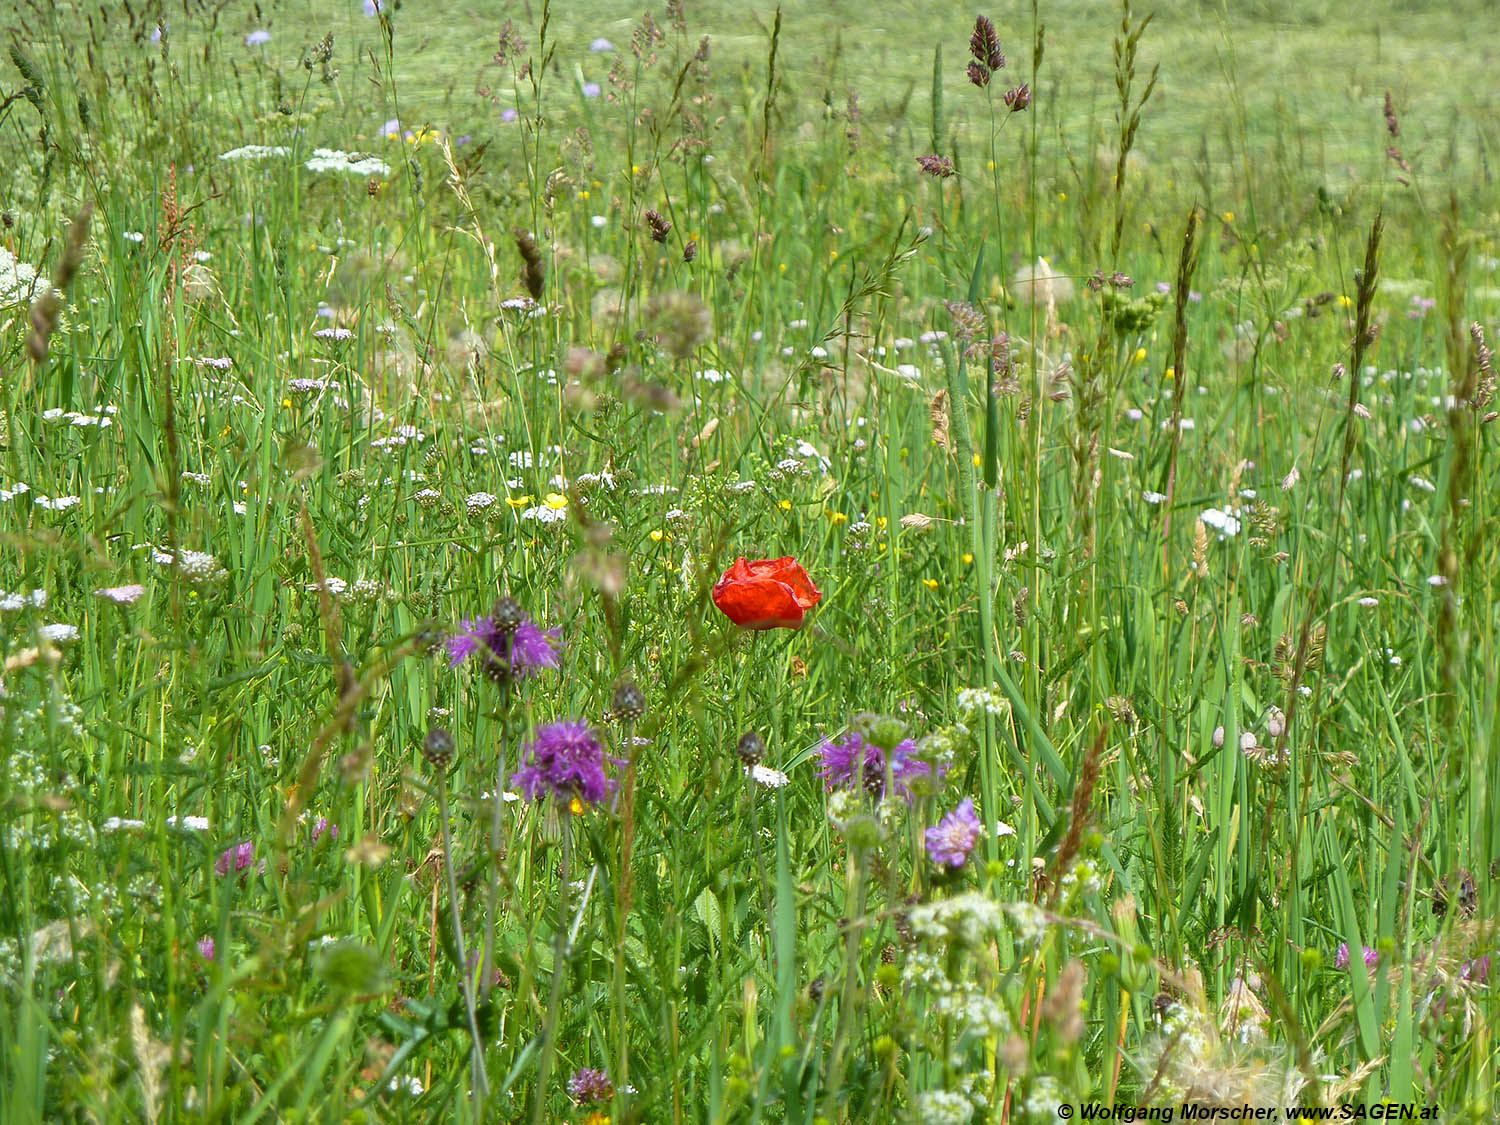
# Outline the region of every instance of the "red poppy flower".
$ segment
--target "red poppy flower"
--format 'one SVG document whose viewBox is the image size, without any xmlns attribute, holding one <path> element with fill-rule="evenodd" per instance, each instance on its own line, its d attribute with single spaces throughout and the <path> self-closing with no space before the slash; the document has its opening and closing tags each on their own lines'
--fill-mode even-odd
<svg viewBox="0 0 1500 1125">
<path fill-rule="evenodd" d="M 741 556 L 724 574 L 712 590 L 714 604 L 735 624 L 748 629 L 799 628 L 803 623 L 806 612 L 819 602 L 821 594 L 800 564 L 790 556 L 777 559 L 748 561 Z"/>
</svg>

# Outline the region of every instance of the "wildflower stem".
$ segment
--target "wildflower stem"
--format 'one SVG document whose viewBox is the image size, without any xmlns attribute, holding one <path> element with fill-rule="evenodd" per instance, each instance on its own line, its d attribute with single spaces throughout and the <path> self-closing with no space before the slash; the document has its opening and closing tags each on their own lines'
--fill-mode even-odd
<svg viewBox="0 0 1500 1125">
<path fill-rule="evenodd" d="M 483 1047 L 478 1028 L 473 983 L 463 945 L 463 935 L 452 856 L 452 842 L 449 821 L 449 809 L 445 771 L 438 771 L 437 779 L 444 861 L 455 947 L 459 963 L 467 1017 L 472 1040 L 471 1048 L 475 1099 L 479 1101 L 488 1096 L 489 1088 L 483 1053 Z"/>
<path fill-rule="evenodd" d="M 823 1113 L 831 1120 L 837 1116 L 838 1099 L 843 1092 L 844 1054 L 860 992 L 859 977 L 859 954 L 864 926 L 867 885 L 865 874 L 865 849 L 850 848 L 848 865 L 850 885 L 847 889 L 853 892 L 854 905 L 845 922 L 845 954 L 837 1026 L 831 1050 L 827 1081 L 823 1085 L 827 1092 Z"/>
<path fill-rule="evenodd" d="M 540 1125 L 544 1118 L 551 1071 L 555 1055 L 555 1032 L 558 1020 L 563 980 L 565 976 L 568 946 L 566 924 L 572 860 L 571 813 L 567 804 L 563 804 L 560 815 L 562 851 L 557 924 L 554 939 L 552 974 L 548 1003 L 542 1033 L 542 1051 L 533 1101 L 531 1121 L 533 1125 Z"/>
<path fill-rule="evenodd" d="M 632 721 L 623 723 L 626 766 L 621 796 L 622 837 L 618 881 L 618 938 L 614 956 L 613 985 L 618 1055 L 614 1080 L 617 1102 L 629 1081 L 629 1031 L 627 1015 L 625 977 L 625 949 L 628 936 L 628 926 L 633 897 L 632 859 L 634 832 L 635 753 Z M 624 1107 L 616 1104 L 617 1113 Z"/>
<path fill-rule="evenodd" d="M 497 921 L 499 890 L 502 875 L 501 866 L 505 787 L 507 760 L 510 688 L 510 676 L 501 682 L 500 717 L 500 732 L 498 742 L 496 777 L 490 829 L 490 858 L 493 865 L 487 890 L 484 931 L 484 947 L 481 968 L 480 994 L 482 999 L 488 1000 L 495 978 L 494 955 L 494 937 Z M 514 645 L 513 636 L 508 643 Z"/>
</svg>

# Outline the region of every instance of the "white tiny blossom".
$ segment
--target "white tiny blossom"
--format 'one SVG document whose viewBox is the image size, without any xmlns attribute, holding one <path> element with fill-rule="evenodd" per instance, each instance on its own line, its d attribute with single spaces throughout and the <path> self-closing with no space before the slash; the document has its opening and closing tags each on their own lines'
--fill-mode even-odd
<svg viewBox="0 0 1500 1125">
<path fill-rule="evenodd" d="M 477 516 L 493 506 L 497 499 L 494 494 L 487 492 L 475 492 L 465 498 L 465 506 L 469 516 Z"/>
<path fill-rule="evenodd" d="M 1379 605 L 1379 599 L 1373 596 L 1366 596 L 1358 599 L 1358 603 L 1361 607 L 1368 608 L 1372 608 Z"/>
<path fill-rule="evenodd" d="M 1296 486 L 1300 479 L 1300 469 L 1294 465 L 1290 472 L 1282 479 L 1280 487 L 1284 491 L 1289 491 Z"/>
<path fill-rule="evenodd" d="M 166 823 L 170 826 L 192 831 L 207 831 L 211 825 L 207 817 L 197 816 L 167 816 Z"/>
<path fill-rule="evenodd" d="M 79 635 L 78 626 L 66 623 L 55 623 L 41 626 L 37 631 L 39 636 L 48 641 L 57 643 L 75 641 Z"/>
<path fill-rule="evenodd" d="M 760 784 L 769 788 L 778 789 L 788 785 L 790 780 L 787 774 L 777 769 L 758 764 L 747 769 L 747 775 Z"/>
<path fill-rule="evenodd" d="M 145 593 L 145 587 L 139 584 L 131 584 L 122 586 L 102 588 L 94 591 L 95 595 L 117 604 L 124 605 L 132 604 L 140 599 Z"/>
<path fill-rule="evenodd" d="M 1148 490 L 1143 492 L 1142 497 L 1143 501 L 1152 505 L 1158 505 L 1166 501 L 1167 497 L 1164 493 Z"/>
<path fill-rule="evenodd" d="M 521 514 L 521 518 L 525 520 L 533 520 L 545 524 L 552 524 L 564 521 L 567 517 L 567 510 L 563 508 L 554 508 L 546 506 L 535 506 L 525 509 Z"/>
<path fill-rule="evenodd" d="M 1213 508 L 1209 508 L 1200 513 L 1199 518 L 1205 525 L 1218 531 L 1222 537 L 1232 537 L 1237 534 L 1241 526 L 1240 520 L 1232 514 Z"/>
<path fill-rule="evenodd" d="M 338 327 L 318 329 L 313 335 L 317 338 L 327 340 L 342 341 L 350 339 L 353 335 L 352 331 L 346 328 Z"/>
<path fill-rule="evenodd" d="M 131 829 L 145 828 L 145 822 L 141 820 L 124 818 L 113 816 L 106 819 L 101 826 L 102 831 L 109 832 Z"/>
<path fill-rule="evenodd" d="M 1427 584 L 1433 588 L 1447 586 L 1448 580 L 1444 575 L 1432 575 L 1427 578 Z"/>
</svg>

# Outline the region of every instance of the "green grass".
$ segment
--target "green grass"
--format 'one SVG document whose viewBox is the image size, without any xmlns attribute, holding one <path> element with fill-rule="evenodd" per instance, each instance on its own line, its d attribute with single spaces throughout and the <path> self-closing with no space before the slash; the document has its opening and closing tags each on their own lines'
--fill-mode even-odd
<svg viewBox="0 0 1500 1125">
<path fill-rule="evenodd" d="M 1492 380 L 1470 325 L 1496 340 L 1494 94 L 1468 12 L 1385 5 L 1356 25 L 1334 5 L 1163 6 L 1154 20 L 1071 2 L 996 17 L 1009 64 L 983 92 L 964 79 L 973 11 L 811 5 L 782 13 L 696 8 L 639 65 L 628 47 L 640 14 L 585 4 L 500 11 L 409 1 L 385 23 L 348 6 L 25 7 L 0 84 L 6 252 L 68 285 L 58 310 L 25 287 L 0 308 L 4 438 L 0 456 L 0 707 L 0 1111 L 6 1119 L 192 1120 L 1049 1121 L 1060 1103 L 1429 1106 L 1440 1120 L 1492 1119 L 1497 806 Z M 600 805 L 493 799 L 541 725 L 593 722 L 620 787 Z M 709 590 L 735 558 L 797 557 L 823 594 L 802 630 L 742 631 L 715 609 Z M 559 636 L 560 667 L 503 688 L 440 644 L 505 593 Z M 904 737 L 934 773 L 904 801 L 824 786 L 822 748 L 853 730 L 892 756 Z M 959 870 L 938 869 L 923 834 L 969 796 L 991 830 Z M 1044 256 L 1071 286 L 1035 304 L 1015 271 Z M 607 1072 L 615 1095 L 577 1106 L 566 1081 L 583 1066 Z M 383 172 L 313 170 L 314 148 L 373 155 Z M 748 777 L 736 748 L 751 730 L 785 787 Z M 434 727 L 452 732 L 454 762 L 440 776 L 422 750 Z M 953 179 L 922 176 L 915 158 L 934 151 L 958 165 Z M 613 712 L 624 681 L 645 693 L 639 718 Z M 492 64 L 506 17 L 525 49 Z M 1001 94 L 1025 80 L 1036 101 L 1011 115 Z M 245 144 L 288 151 L 223 161 Z M 543 313 L 513 307 L 536 284 Z"/>
</svg>

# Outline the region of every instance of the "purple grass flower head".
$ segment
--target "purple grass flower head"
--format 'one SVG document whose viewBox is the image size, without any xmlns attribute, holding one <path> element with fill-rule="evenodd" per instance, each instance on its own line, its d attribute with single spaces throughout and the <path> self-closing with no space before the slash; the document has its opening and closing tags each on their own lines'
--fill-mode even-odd
<svg viewBox="0 0 1500 1125">
<path fill-rule="evenodd" d="M 607 1102 L 614 1097 L 614 1089 L 607 1075 L 601 1070 L 590 1068 L 579 1068 L 569 1079 L 567 1086 L 570 1095 L 579 1106 Z"/>
<path fill-rule="evenodd" d="M 1374 969 L 1377 965 L 1379 961 L 1379 955 L 1378 950 L 1370 947 L 1365 947 L 1363 951 L 1363 957 L 1367 970 Z"/>
<path fill-rule="evenodd" d="M 214 961 L 216 958 L 216 945 L 213 936 L 205 936 L 198 941 L 197 946 L 198 952 L 203 959 L 209 961 Z"/>
<path fill-rule="evenodd" d="M 215 873 L 222 877 L 232 873 L 241 874 L 254 863 L 254 843 L 248 840 L 224 850 L 215 862 Z"/>
<path fill-rule="evenodd" d="M 271 36 L 270 31 L 263 29 L 258 29 L 250 32 L 245 38 L 245 44 L 248 46 L 259 46 L 270 42 Z"/>
<path fill-rule="evenodd" d="M 966 797 L 954 810 L 941 819 L 937 825 L 926 830 L 925 841 L 928 852 L 936 864 L 956 869 L 963 866 L 984 832 L 983 827 L 975 812 L 973 800 Z"/>
<path fill-rule="evenodd" d="M 859 732 L 851 731 L 840 739 L 825 739 L 819 751 L 823 766 L 819 775 L 825 779 L 827 789 L 848 788 L 862 788 L 883 800 L 886 794 L 888 755 L 880 747 L 870 743 Z M 916 743 L 909 738 L 895 744 L 889 754 L 890 781 L 896 794 L 909 802 L 913 795 L 910 784 L 913 779 L 932 775 L 932 766 L 915 756 L 917 749 Z"/>
<path fill-rule="evenodd" d="M 1348 946 L 1346 942 L 1341 942 L 1337 949 L 1334 962 L 1335 969 L 1340 970 L 1347 968 L 1350 960 Z"/>
<path fill-rule="evenodd" d="M 313 828 L 311 835 L 311 843 L 315 846 L 326 832 L 331 840 L 336 840 L 339 834 L 337 826 L 332 824 L 324 817 L 319 817 Z"/>
<path fill-rule="evenodd" d="M 622 766 L 626 764 L 606 754 L 597 734 L 586 721 L 562 721 L 537 728 L 534 741 L 527 746 L 524 766 L 512 775 L 511 782 L 530 799 L 535 800 L 549 793 L 567 803 L 575 798 L 584 803 L 598 804 L 613 792 L 614 781 L 605 775 L 606 763 Z"/>
<path fill-rule="evenodd" d="M 937 178 L 949 178 L 955 173 L 955 167 L 949 158 L 936 154 L 925 154 L 915 158 L 924 174 Z"/>
<path fill-rule="evenodd" d="M 497 611 L 487 616 L 463 621 L 459 629 L 447 642 L 450 666 L 455 667 L 472 658 L 477 660 L 487 677 L 498 682 L 508 679 L 525 679 L 543 669 L 556 669 L 559 662 L 553 643 L 561 633 L 560 627 L 543 630 L 517 609 L 509 612 L 519 614 L 519 621 L 508 628 L 497 605 Z"/>
</svg>

